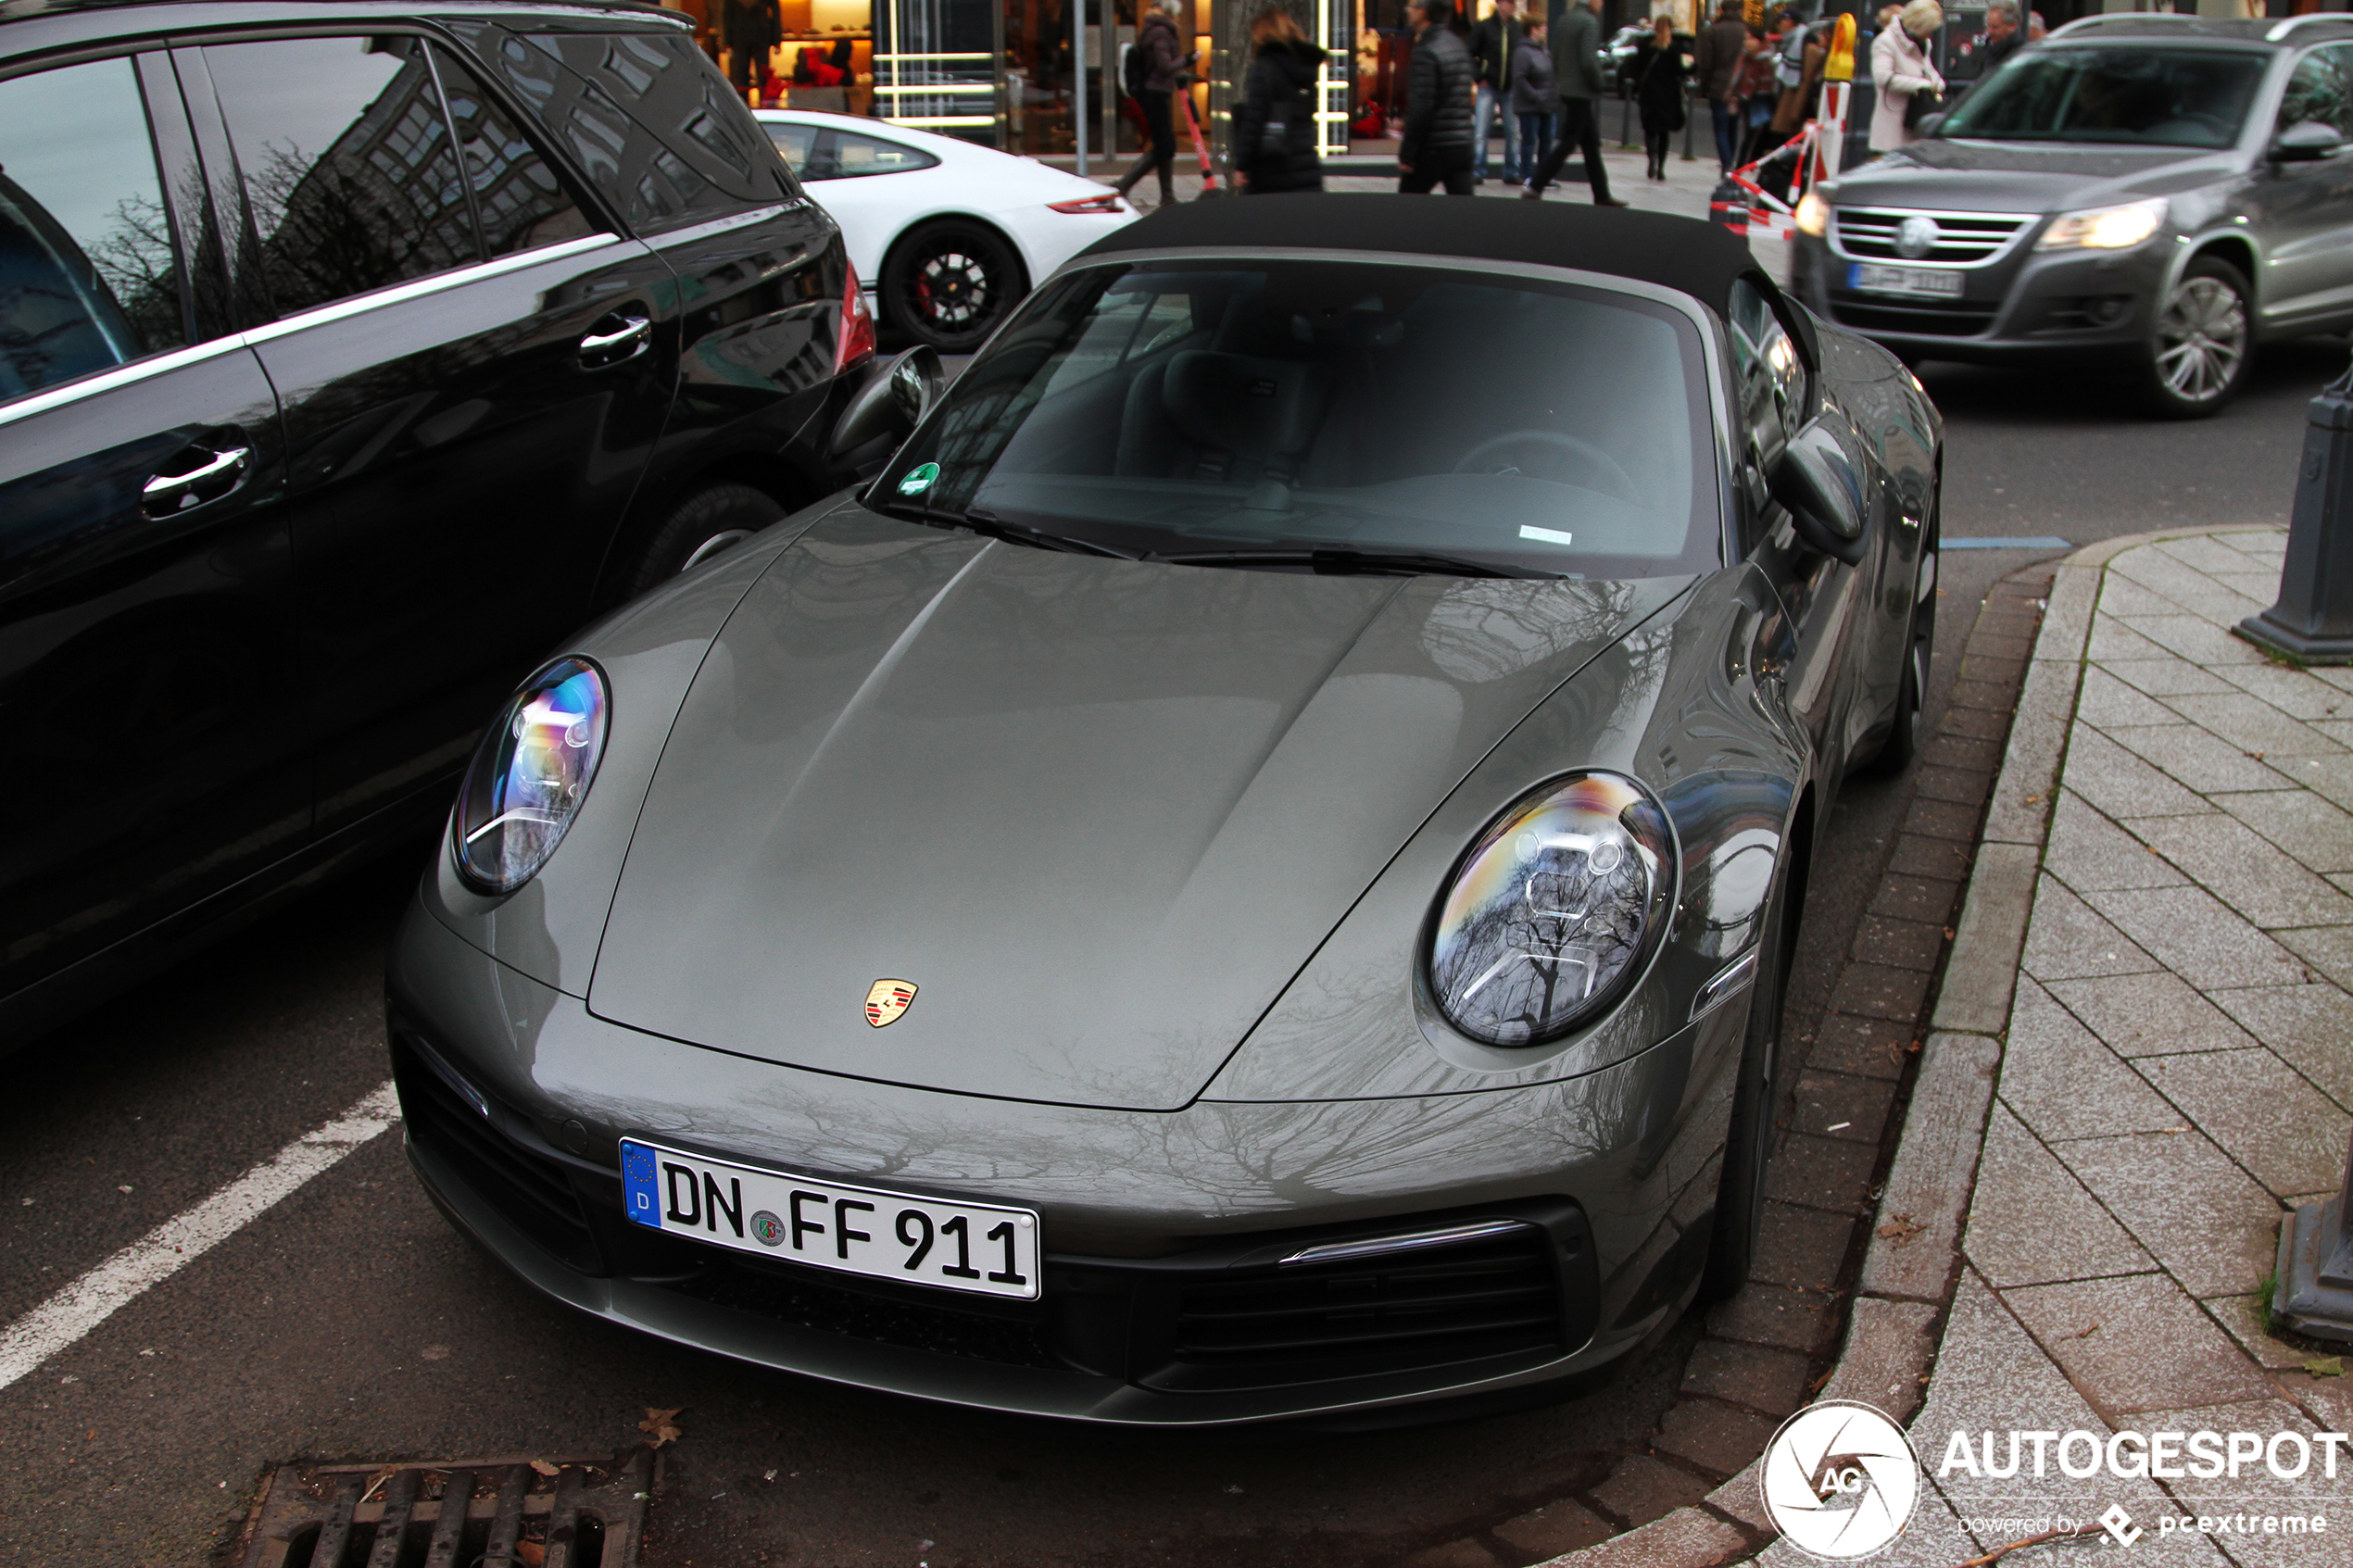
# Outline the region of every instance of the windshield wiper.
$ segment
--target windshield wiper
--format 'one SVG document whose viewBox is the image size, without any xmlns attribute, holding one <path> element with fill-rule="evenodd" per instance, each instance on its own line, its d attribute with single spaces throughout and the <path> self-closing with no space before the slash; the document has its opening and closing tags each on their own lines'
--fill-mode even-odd
<svg viewBox="0 0 2353 1568">
<path fill-rule="evenodd" d="M 1063 534 L 1006 520 L 983 508 L 959 509 L 913 501 L 894 499 L 884 504 L 888 513 L 929 524 L 975 533 L 1032 547 L 1126 559 L 1138 558 L 1130 554 L 1088 539 Z"/>
<path fill-rule="evenodd" d="M 1165 563 L 1202 566 L 1263 567 L 1308 566 L 1318 575 L 1389 574 L 1447 575 L 1478 578 L 1551 577 L 1558 574 L 1514 571 L 1462 558 L 1435 553 L 1326 548 L 1312 549 L 1277 548 L 1262 550 L 1167 554 L 1149 553 L 1138 558 Z"/>
</svg>

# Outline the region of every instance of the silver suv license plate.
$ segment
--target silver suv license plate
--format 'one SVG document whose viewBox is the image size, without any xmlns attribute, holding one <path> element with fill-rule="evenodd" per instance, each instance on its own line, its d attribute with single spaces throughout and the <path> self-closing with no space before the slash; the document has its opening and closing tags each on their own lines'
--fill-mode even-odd
<svg viewBox="0 0 2353 1568">
<path fill-rule="evenodd" d="M 1958 271 L 1934 269 L 1920 269 L 1869 263 L 1853 263 L 1850 271 L 1850 287 L 1856 291 L 1957 298 L 1963 292 L 1963 277 Z"/>
<path fill-rule="evenodd" d="M 1038 1297 L 1039 1224 L 1034 1211 L 940 1200 L 765 1171 L 624 1138 L 621 1144 L 625 1213 L 632 1222 L 670 1234 L 758 1255 L 787 1257 L 816 1268 L 987 1295 L 1029 1299 Z"/>
</svg>

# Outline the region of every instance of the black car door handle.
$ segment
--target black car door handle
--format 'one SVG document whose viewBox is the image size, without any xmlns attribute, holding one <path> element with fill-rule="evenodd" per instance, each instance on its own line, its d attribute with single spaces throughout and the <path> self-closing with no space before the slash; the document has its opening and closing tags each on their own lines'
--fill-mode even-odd
<svg viewBox="0 0 2353 1568">
<path fill-rule="evenodd" d="M 151 516 L 167 516 L 226 495 L 240 483 L 251 461 L 251 448 L 244 445 L 226 446 L 217 449 L 197 445 L 188 454 L 202 458 L 198 466 L 182 472 L 155 474 L 143 486 L 143 506 Z"/>
<path fill-rule="evenodd" d="M 652 324 L 648 316 L 635 310 L 616 311 L 600 320 L 579 345 L 579 359 L 585 369 L 601 369 L 625 362 L 645 351 L 651 344 Z"/>
</svg>

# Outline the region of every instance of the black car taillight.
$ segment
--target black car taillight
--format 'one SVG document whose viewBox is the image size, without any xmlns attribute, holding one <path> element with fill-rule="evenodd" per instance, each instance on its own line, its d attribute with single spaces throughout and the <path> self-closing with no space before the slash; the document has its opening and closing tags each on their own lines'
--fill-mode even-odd
<svg viewBox="0 0 2353 1568">
<path fill-rule="evenodd" d="M 837 335 L 837 346 L 835 371 L 837 375 L 874 356 L 876 350 L 876 338 L 874 319 L 864 301 L 854 266 L 845 257 L 845 282 Z"/>
</svg>

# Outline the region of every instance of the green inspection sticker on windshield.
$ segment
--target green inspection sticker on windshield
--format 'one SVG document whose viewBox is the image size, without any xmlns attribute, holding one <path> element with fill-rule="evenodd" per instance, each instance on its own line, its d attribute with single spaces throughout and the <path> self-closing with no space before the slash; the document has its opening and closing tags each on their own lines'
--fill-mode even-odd
<svg viewBox="0 0 2353 1568">
<path fill-rule="evenodd" d="M 939 465 L 935 462 L 925 462 L 909 472 L 899 483 L 897 487 L 900 494 L 906 495 L 916 495 L 930 488 L 939 476 Z"/>
</svg>

